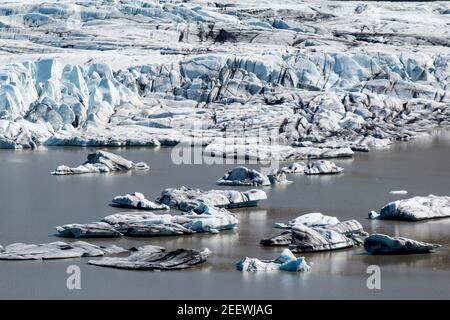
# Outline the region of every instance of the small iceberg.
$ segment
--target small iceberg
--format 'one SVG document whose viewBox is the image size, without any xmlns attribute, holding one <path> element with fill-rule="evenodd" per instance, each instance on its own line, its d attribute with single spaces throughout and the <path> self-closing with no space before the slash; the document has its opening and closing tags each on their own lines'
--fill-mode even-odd
<svg viewBox="0 0 450 320">
<path fill-rule="evenodd" d="M 82 241 L 77 241 L 69 244 L 64 242 L 56 242 L 41 244 L 32 244 L 16 243 L 6 246 L 0 253 L 0 260 L 31 260 L 64 259 L 86 257 L 94 257 L 103 256 L 107 254 L 116 254 L 128 251 L 117 246 L 113 245 L 107 247 L 95 245 Z"/>
<path fill-rule="evenodd" d="M 373 219 L 394 220 L 419 221 L 428 219 L 450 217 L 450 197 L 429 195 L 430 196 L 419 196 L 407 199 L 399 200 L 389 203 L 382 208 L 379 213 L 373 212 L 369 213 L 369 218 Z"/>
<path fill-rule="evenodd" d="M 402 254 L 423 253 L 427 253 L 435 249 L 440 247 L 441 245 L 422 242 L 406 238 L 400 237 L 392 237 L 382 234 L 373 234 L 365 239 L 364 243 L 364 247 L 366 251 L 372 254 Z"/>
<path fill-rule="evenodd" d="M 103 222 L 94 222 L 87 224 L 68 224 L 61 226 L 57 226 L 56 229 L 59 237 L 80 238 L 97 238 L 114 237 L 118 237 L 122 235 L 120 232 L 113 228 L 110 224 Z"/>
<path fill-rule="evenodd" d="M 286 167 L 284 167 L 280 170 L 287 174 L 291 174 L 304 173 L 304 172 L 306 168 L 306 164 L 303 162 L 298 162 L 300 163 L 295 162 Z"/>
<path fill-rule="evenodd" d="M 319 160 L 308 164 L 304 172 L 308 175 L 330 174 L 337 174 L 342 173 L 344 169 L 340 167 L 337 166 L 334 162 L 326 160 Z"/>
<path fill-rule="evenodd" d="M 408 194 L 408 191 L 406 190 L 394 190 L 389 192 L 390 194 L 399 195 L 404 195 Z"/>
<path fill-rule="evenodd" d="M 133 194 L 128 194 L 121 196 L 117 196 L 113 198 L 112 202 L 112 206 L 137 209 L 142 210 L 169 210 L 168 206 L 164 204 L 159 204 L 149 200 L 147 200 L 143 194 L 138 192 L 134 192 Z"/>
<path fill-rule="evenodd" d="M 256 206 L 260 200 L 264 200 L 268 198 L 265 192 L 261 190 L 254 189 L 242 192 L 234 190 L 213 190 L 205 191 L 198 189 L 188 188 L 184 186 L 178 189 L 174 188 L 169 188 L 164 190 L 161 195 L 156 201 L 157 202 L 185 212 L 193 210 L 203 203 L 209 206 L 229 208 L 248 207 Z"/>
<path fill-rule="evenodd" d="M 166 253 L 165 248 L 149 245 L 130 250 L 130 255 L 124 258 L 120 257 L 108 257 L 97 260 L 92 260 L 88 261 L 88 264 L 105 267 L 132 270 L 174 270 L 187 269 L 206 262 L 208 257 L 212 252 L 208 249 L 199 250 L 183 249 L 178 249 Z"/>
<path fill-rule="evenodd" d="M 357 244 L 350 238 L 333 230 L 322 228 L 311 228 L 304 225 L 296 225 L 292 230 L 292 241 L 288 248 L 294 252 L 313 252 L 333 250 L 352 247 Z"/>
<path fill-rule="evenodd" d="M 289 249 L 284 249 L 280 256 L 274 260 L 261 260 L 257 258 L 251 258 L 247 257 L 238 262 L 236 265 L 237 270 L 242 271 L 271 271 L 278 270 L 298 272 L 305 272 L 311 269 L 304 257 L 297 258 Z"/>
<path fill-rule="evenodd" d="M 138 170 L 148 170 L 149 166 L 143 162 L 135 163 L 120 156 L 112 153 L 100 150 L 93 153 L 89 154 L 86 162 L 81 165 L 77 167 L 69 167 L 65 165 L 58 166 L 51 174 L 56 175 L 71 175 L 75 174 L 96 173 L 102 173 L 115 171 Z"/>
<path fill-rule="evenodd" d="M 220 179 L 216 183 L 217 185 L 238 186 L 269 186 L 272 184 L 269 177 L 255 170 L 241 166 L 235 168 L 228 172 Z"/>
<path fill-rule="evenodd" d="M 288 246 L 294 252 L 311 252 L 340 249 L 362 244 L 364 239 L 367 235 L 362 226 L 357 220 L 350 220 L 341 222 L 335 217 L 327 216 L 320 213 L 310 213 L 297 217 L 286 224 L 282 223 L 275 224 L 279 228 L 289 229 L 280 234 L 261 240 L 260 244 L 264 246 Z"/>
</svg>

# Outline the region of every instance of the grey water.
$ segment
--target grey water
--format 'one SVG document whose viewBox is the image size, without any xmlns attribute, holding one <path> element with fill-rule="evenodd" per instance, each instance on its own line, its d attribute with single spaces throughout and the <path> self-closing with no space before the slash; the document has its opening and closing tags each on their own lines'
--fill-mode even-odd
<svg viewBox="0 0 450 320">
<path fill-rule="evenodd" d="M 418 195 L 450 195 L 450 132 L 440 131 L 432 135 L 407 142 L 400 142 L 387 149 L 355 154 L 353 159 L 334 160 L 345 169 L 344 174 L 329 176 L 288 175 L 293 184 L 264 188 L 269 197 L 257 207 L 233 210 L 240 220 L 239 229 L 218 234 L 199 234 L 181 237 L 131 238 L 87 240 L 99 244 L 115 244 L 127 248 L 149 244 L 160 245 L 170 249 L 181 248 L 208 248 L 214 252 L 207 263 L 188 270 L 163 272 L 117 270 L 88 265 L 88 258 L 48 261 L 0 261 L 0 299 L 253 299 L 450 299 L 450 218 L 420 222 L 372 221 L 367 219 L 369 210 L 377 210 L 390 201 Z M 15 242 L 40 243 L 61 240 L 53 236 L 55 226 L 70 223 L 85 223 L 99 220 L 104 216 L 124 210 L 108 206 L 113 196 L 138 191 L 142 192 L 150 199 L 155 199 L 164 188 L 186 186 L 207 189 L 218 188 L 214 182 L 234 165 L 229 164 L 215 165 L 175 165 L 171 160 L 171 148 L 123 148 L 110 150 L 134 161 L 144 161 L 151 166 L 150 171 L 68 176 L 53 176 L 49 174 L 59 164 L 76 165 L 81 164 L 94 148 L 53 147 L 29 151 L 0 150 L 0 244 L 4 246 Z M 308 212 L 319 212 L 337 217 L 341 220 L 358 219 L 367 231 L 407 237 L 443 245 L 436 252 L 428 254 L 392 256 L 373 256 L 365 254 L 363 247 L 328 252 L 304 254 L 312 268 L 310 272 L 299 274 L 286 272 L 246 273 L 235 271 L 236 262 L 246 256 L 267 259 L 276 258 L 282 248 L 266 248 L 259 245 L 259 239 L 279 233 L 273 226 L 275 222 L 283 222 Z M 81 268 L 81 290 L 68 290 L 66 286 L 67 266 L 76 264 Z M 366 283 L 368 276 L 367 267 L 371 265 L 379 265 L 381 272 L 381 289 L 369 290 Z M 391 195 L 390 190 L 408 189 L 409 195 Z"/>
</svg>

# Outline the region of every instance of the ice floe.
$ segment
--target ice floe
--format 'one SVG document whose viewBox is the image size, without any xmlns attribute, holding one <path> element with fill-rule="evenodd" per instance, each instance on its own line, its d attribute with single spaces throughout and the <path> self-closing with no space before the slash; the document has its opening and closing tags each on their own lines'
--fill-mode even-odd
<svg viewBox="0 0 450 320">
<path fill-rule="evenodd" d="M 95 223 L 83 224 L 69 224 L 61 226 L 57 226 L 56 229 L 59 237 L 82 238 L 91 238 L 102 237 L 100 238 L 109 237 L 118 237 L 122 235 L 120 232 L 113 228 L 110 224 L 103 222 L 93 222 Z"/>
<path fill-rule="evenodd" d="M 240 186 L 238 185 L 249 186 L 266 186 L 271 185 L 271 182 L 267 176 L 263 174 L 258 171 L 240 166 L 242 167 L 237 167 L 231 170 L 216 182 L 217 185 L 235 185 Z"/>
<path fill-rule="evenodd" d="M 320 213 L 310 213 L 298 217 L 290 221 L 286 224 L 278 222 L 275 226 L 279 228 L 288 229 L 280 234 L 261 240 L 260 244 L 264 246 L 288 246 L 294 252 L 311 252 L 340 249 L 362 244 L 364 239 L 367 235 L 362 226 L 357 220 L 351 220 L 340 222 L 337 218 L 324 215 Z"/>
<path fill-rule="evenodd" d="M 81 165 L 77 167 L 72 168 L 65 165 L 58 166 L 55 171 L 52 172 L 53 175 L 70 175 L 75 174 L 96 173 L 118 171 L 123 171 L 135 169 L 136 170 L 146 170 L 150 168 L 143 162 L 135 163 L 120 156 L 112 153 L 100 150 L 93 153 L 89 154 L 86 162 Z"/>
<path fill-rule="evenodd" d="M 390 194 L 399 195 L 404 195 L 408 194 L 408 191 L 406 190 L 394 190 L 389 192 Z"/>
<path fill-rule="evenodd" d="M 382 208 L 379 213 L 373 212 L 369 214 L 369 218 L 374 219 L 399 220 L 416 221 L 428 219 L 450 217 L 450 197 L 430 195 L 428 196 L 419 196 L 407 199 L 399 200 L 389 203 Z"/>
<path fill-rule="evenodd" d="M 295 162 L 286 167 L 283 167 L 281 170 L 287 174 L 304 173 L 306 166 L 307 165 L 303 162 L 301 162 L 299 163 Z"/>
<path fill-rule="evenodd" d="M 113 206 L 121 207 L 138 209 L 145 210 L 169 210 L 170 208 L 163 204 L 159 204 L 149 200 L 145 198 L 143 194 L 138 192 L 134 192 L 134 193 L 121 196 L 117 196 L 113 198 L 112 203 Z"/>
<path fill-rule="evenodd" d="M 106 247 L 95 245 L 82 241 L 77 241 L 72 243 L 56 242 L 41 244 L 32 244 L 16 243 L 6 246 L 0 253 L 0 260 L 31 260 L 62 259 L 86 257 L 93 257 L 102 256 L 106 254 L 115 254 L 125 252 L 128 250 L 113 245 Z"/>
<path fill-rule="evenodd" d="M 178 189 L 174 188 L 169 188 L 164 190 L 161 195 L 156 201 L 159 203 L 167 205 L 172 208 L 178 209 L 182 211 L 190 211 L 197 207 L 202 203 L 212 206 L 229 208 L 246 207 L 256 206 L 260 200 L 264 200 L 268 198 L 265 192 L 261 190 L 254 189 L 242 192 L 233 190 L 214 190 L 204 191 L 199 189 L 189 188 L 184 186 Z"/>
<path fill-rule="evenodd" d="M 397 254 L 420 253 L 426 253 L 431 251 L 440 247 L 440 245 L 423 242 L 401 237 L 392 237 L 382 234 L 372 234 L 364 240 L 364 247 L 366 251 L 372 254 Z"/>
<path fill-rule="evenodd" d="M 178 249 L 167 252 L 164 248 L 150 245 L 130 250 L 130 255 L 124 258 L 118 257 L 107 257 L 97 260 L 92 260 L 88 261 L 89 264 L 98 266 L 132 270 L 177 270 L 190 268 L 203 263 L 206 262 L 208 257 L 212 252 L 208 249 L 204 249 L 200 251 L 189 249 Z"/>
<path fill-rule="evenodd" d="M 319 160 L 308 164 L 304 172 L 308 175 L 329 174 L 337 174 L 343 172 L 343 168 L 339 167 L 333 162 L 325 160 Z"/>
<path fill-rule="evenodd" d="M 269 186 L 273 184 L 280 184 L 289 182 L 286 178 L 284 171 L 280 170 L 275 170 L 271 171 L 269 175 L 262 174 L 261 172 L 241 166 L 240 167 L 236 167 L 228 172 L 221 178 L 215 183 L 218 185 L 243 186 Z"/>
<path fill-rule="evenodd" d="M 243 259 L 236 264 L 237 271 L 272 271 L 277 270 L 299 272 L 303 272 L 310 271 L 311 268 L 306 261 L 304 257 L 297 258 L 289 249 L 284 249 L 280 256 L 274 260 L 261 260 L 257 258 L 251 258 L 247 257 Z"/>
</svg>

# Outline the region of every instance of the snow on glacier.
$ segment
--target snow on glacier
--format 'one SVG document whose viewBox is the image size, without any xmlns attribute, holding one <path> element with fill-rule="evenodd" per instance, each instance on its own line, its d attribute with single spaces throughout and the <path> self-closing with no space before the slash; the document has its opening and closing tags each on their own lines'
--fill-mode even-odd
<svg viewBox="0 0 450 320">
<path fill-rule="evenodd" d="M 344 2 L 242 1 L 209 3 L 205 1 L 127 1 L 104 2 L 49 1 L 3 2 L 0 9 L 0 148 L 34 148 L 40 145 L 109 146 L 139 145 L 143 146 L 174 145 L 196 136 L 219 155 L 234 155 L 234 151 L 223 147 L 246 145 L 229 140 L 236 137 L 248 139 L 262 134 L 273 135 L 282 146 L 274 158 L 292 160 L 312 157 L 351 156 L 350 151 L 335 152 L 339 147 L 359 151 L 388 146 L 392 141 L 408 139 L 438 126 L 447 126 L 449 122 L 449 101 L 450 54 L 445 12 L 449 9 L 447 2 L 415 3 L 400 4 L 385 2 Z M 248 156 L 257 157 L 250 149 Z"/>
</svg>

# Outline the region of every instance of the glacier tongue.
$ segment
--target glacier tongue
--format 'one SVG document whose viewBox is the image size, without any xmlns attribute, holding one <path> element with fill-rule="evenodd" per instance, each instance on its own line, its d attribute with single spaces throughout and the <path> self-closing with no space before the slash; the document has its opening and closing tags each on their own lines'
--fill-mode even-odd
<svg viewBox="0 0 450 320">
<path fill-rule="evenodd" d="M 172 146 L 195 137 L 208 146 L 206 151 L 222 156 L 236 156 L 231 146 L 241 150 L 248 142 L 233 142 L 234 137 L 244 140 L 262 136 L 271 137 L 259 143 L 270 148 L 260 155 L 253 150 L 243 151 L 249 158 L 290 160 L 350 156 L 353 152 L 388 146 L 393 140 L 405 140 L 439 126 L 449 126 L 449 101 L 450 54 L 444 4 L 439 2 L 426 4 L 408 3 L 402 7 L 401 19 L 396 3 L 342 2 L 335 4 L 313 1 L 302 3 L 274 1 L 269 4 L 258 4 L 259 10 L 249 10 L 256 1 L 218 2 L 213 4 L 200 0 L 181 3 L 176 1 L 156 3 L 128 0 L 112 5 L 101 3 L 94 7 L 70 0 L 63 3 L 51 0 L 41 4 L 24 2 L 0 4 L 0 35 L 5 54 L 0 57 L 0 148 L 35 148 L 40 145 L 105 146 Z M 386 17 L 382 24 L 376 17 Z"/>
</svg>

